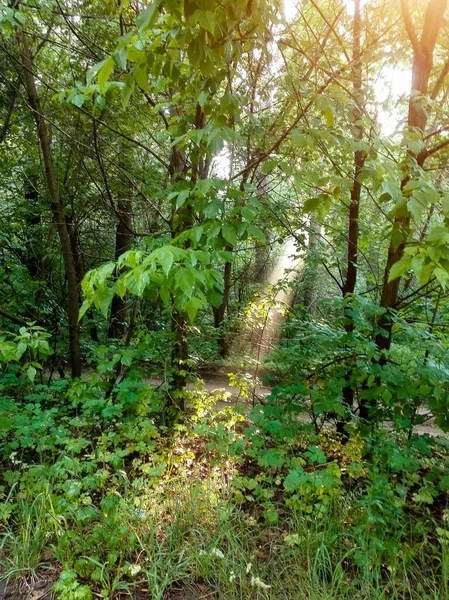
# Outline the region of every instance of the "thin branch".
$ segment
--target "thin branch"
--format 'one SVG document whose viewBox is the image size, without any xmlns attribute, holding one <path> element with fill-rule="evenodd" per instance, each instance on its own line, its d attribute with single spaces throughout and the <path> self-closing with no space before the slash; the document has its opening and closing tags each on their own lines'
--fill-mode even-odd
<svg viewBox="0 0 449 600">
<path fill-rule="evenodd" d="M 414 25 L 412 21 L 409 8 L 409 4 L 408 0 L 401 0 L 401 7 L 404 23 L 408 36 L 413 48 L 414 52 L 417 54 L 421 52 L 421 46 L 418 38 L 416 32 Z"/>
<path fill-rule="evenodd" d="M 431 98 L 431 100 L 435 101 L 449 71 L 449 58 L 448 58 L 445 63 L 443 67 L 432 91 Z"/>
<path fill-rule="evenodd" d="M 21 318 L 6 311 L 0 308 L 0 316 L 4 317 L 12 322 L 22 326 L 27 326 L 28 324 L 26 320 Z"/>
</svg>

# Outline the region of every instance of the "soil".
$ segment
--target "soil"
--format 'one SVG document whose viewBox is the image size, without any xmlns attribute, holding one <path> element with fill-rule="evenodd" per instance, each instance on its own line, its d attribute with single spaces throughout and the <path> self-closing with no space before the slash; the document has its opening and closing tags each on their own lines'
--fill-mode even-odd
<svg viewBox="0 0 449 600">
<path fill-rule="evenodd" d="M 8 586 L 6 582 L 0 580 L 0 600 L 56 600 L 56 596 L 52 590 L 54 584 L 58 577 L 36 579 L 35 581 L 27 582 L 21 580 L 19 589 L 18 587 Z"/>
<path fill-rule="evenodd" d="M 52 588 L 56 579 L 40 579 L 26 586 L 22 585 L 22 589 L 14 589 L 8 588 L 5 582 L 0 582 L 0 600 L 57 600 Z M 174 586 L 164 593 L 163 600 L 200 600 L 204 599 L 213 600 L 217 597 L 207 586 L 200 584 L 186 584 L 182 586 Z M 137 590 L 133 595 L 133 600 L 150 600 L 151 596 L 148 590 Z M 129 594 L 125 596 L 116 596 L 117 600 L 130 600 Z"/>
</svg>

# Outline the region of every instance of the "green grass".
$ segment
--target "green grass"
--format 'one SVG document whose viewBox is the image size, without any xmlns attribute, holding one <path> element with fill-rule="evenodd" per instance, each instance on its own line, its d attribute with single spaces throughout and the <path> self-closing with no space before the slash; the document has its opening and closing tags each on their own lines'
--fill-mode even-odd
<svg viewBox="0 0 449 600">
<path fill-rule="evenodd" d="M 268 526 L 254 514 L 235 506 L 218 472 L 203 481 L 181 477 L 173 479 L 163 489 L 138 484 L 129 487 L 125 495 L 117 495 L 110 514 L 96 510 L 89 519 L 80 506 L 61 515 L 53 504 L 51 493 L 41 495 L 31 502 L 20 502 L 10 523 L 2 529 L 0 566 L 3 580 L 31 580 L 46 576 L 44 570 L 54 565 L 64 569 L 57 596 L 66 600 L 90 598 L 90 589 L 105 598 L 119 598 L 119 593 L 131 596 L 134 590 L 146 590 L 150 598 L 158 600 L 173 586 L 194 590 L 205 597 L 231 600 L 256 599 L 329 600 L 358 599 L 395 600 L 410 599 L 417 600 L 449 598 L 446 578 L 448 563 L 447 552 L 428 556 L 429 547 L 411 533 L 406 540 L 401 532 L 402 546 L 397 556 L 391 556 L 388 564 L 372 560 L 363 569 L 354 565 L 353 559 L 356 548 L 344 525 L 354 508 L 349 494 L 344 505 L 332 506 L 324 517 L 317 519 L 292 511 L 274 526 Z M 101 526 L 106 537 L 101 545 Z M 428 568 L 431 562 L 437 567 Z"/>
</svg>

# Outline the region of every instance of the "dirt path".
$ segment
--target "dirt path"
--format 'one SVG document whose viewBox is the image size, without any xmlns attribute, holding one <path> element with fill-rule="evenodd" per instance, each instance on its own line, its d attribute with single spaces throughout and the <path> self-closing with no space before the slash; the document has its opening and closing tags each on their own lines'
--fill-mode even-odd
<svg viewBox="0 0 449 600">
<path fill-rule="evenodd" d="M 259 401 L 264 402 L 270 394 L 274 386 L 267 383 L 263 383 L 252 390 L 248 399 L 243 398 L 240 394 L 237 388 L 229 385 L 229 377 L 223 374 L 207 373 L 203 373 L 201 376 L 204 382 L 204 389 L 209 392 L 220 390 L 229 394 L 229 399 L 218 401 L 216 405 L 217 410 L 222 410 L 227 407 L 234 406 L 237 404 L 248 404 L 248 411 L 253 405 L 257 405 Z M 424 423 L 415 426 L 414 432 L 421 435 L 427 434 L 433 437 L 447 437 L 448 434 L 442 431 L 435 423 L 434 419 L 431 418 Z M 304 412 L 298 417 L 303 421 L 310 421 L 308 413 Z M 430 412 L 424 407 L 418 410 L 418 414 L 425 416 Z M 158 385 L 163 383 L 162 379 L 153 379 L 152 381 Z M 388 429 L 392 428 L 391 422 L 386 422 L 384 426 Z M 195 384 L 189 384 L 188 389 L 195 389 Z"/>
</svg>

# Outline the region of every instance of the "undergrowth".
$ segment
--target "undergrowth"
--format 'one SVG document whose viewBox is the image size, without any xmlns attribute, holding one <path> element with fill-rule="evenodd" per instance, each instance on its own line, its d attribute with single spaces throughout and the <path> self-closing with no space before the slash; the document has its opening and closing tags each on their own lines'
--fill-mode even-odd
<svg viewBox="0 0 449 600">
<path fill-rule="evenodd" d="M 381 429 L 364 438 L 355 426 L 344 445 L 330 428 L 319 431 L 287 409 L 275 392 L 266 406 L 213 409 L 223 392 L 206 393 L 201 387 L 189 392 L 190 411 L 181 422 L 168 428 L 160 418 L 165 393 L 134 379 L 126 379 L 108 401 L 102 398 L 95 378 L 74 384 L 58 381 L 49 386 L 29 386 L 29 392 L 12 398 L 17 381 L 9 375 L 2 380 L 1 423 L 0 578 L 23 598 L 39 580 L 54 581 L 54 594 L 63 600 L 86 600 L 95 598 L 133 598 L 137 591 L 154 600 L 170 598 L 277 599 L 448 599 L 449 541 L 446 470 L 449 456 L 446 440 L 419 435 L 408 437 Z"/>
</svg>

